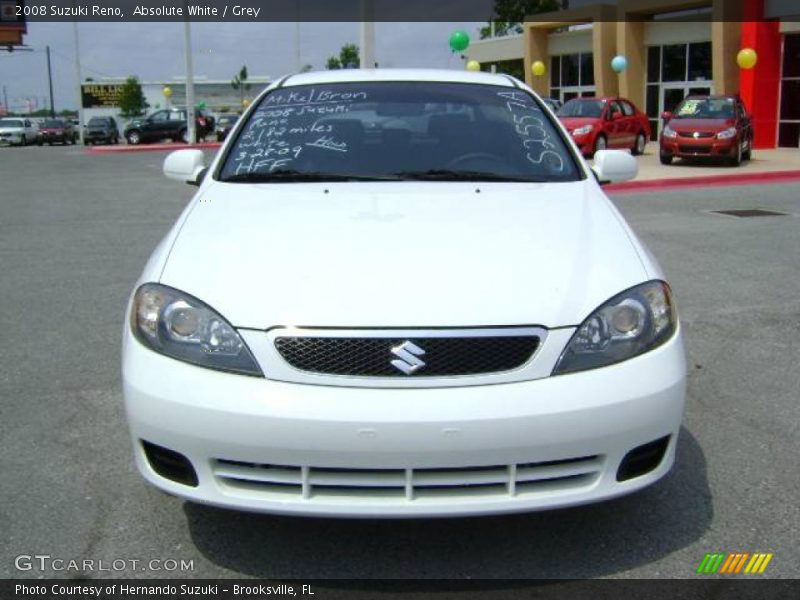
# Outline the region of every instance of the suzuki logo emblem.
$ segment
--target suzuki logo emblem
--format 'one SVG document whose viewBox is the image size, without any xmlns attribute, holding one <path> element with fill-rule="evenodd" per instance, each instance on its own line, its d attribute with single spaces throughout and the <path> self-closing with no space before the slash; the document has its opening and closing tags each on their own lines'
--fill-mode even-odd
<svg viewBox="0 0 800 600">
<path fill-rule="evenodd" d="M 696 139 L 700 137 L 700 133 L 698 132 L 694 132 L 693 135 L 694 138 Z"/>
<path fill-rule="evenodd" d="M 418 357 L 425 354 L 425 350 L 410 341 L 406 341 L 401 344 L 390 349 L 391 354 L 399 358 L 391 360 L 391 365 L 407 375 L 411 375 L 426 366 L 426 363 Z"/>
</svg>

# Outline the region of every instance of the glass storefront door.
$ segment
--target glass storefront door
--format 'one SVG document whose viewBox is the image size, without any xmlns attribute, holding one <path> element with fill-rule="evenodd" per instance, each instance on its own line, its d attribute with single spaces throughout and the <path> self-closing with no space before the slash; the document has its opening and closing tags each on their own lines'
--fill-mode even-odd
<svg viewBox="0 0 800 600">
<path fill-rule="evenodd" d="M 781 79 L 779 124 L 778 131 L 778 147 L 798 148 L 800 144 L 800 34 L 785 34 L 784 39 L 782 73 Z"/>
</svg>

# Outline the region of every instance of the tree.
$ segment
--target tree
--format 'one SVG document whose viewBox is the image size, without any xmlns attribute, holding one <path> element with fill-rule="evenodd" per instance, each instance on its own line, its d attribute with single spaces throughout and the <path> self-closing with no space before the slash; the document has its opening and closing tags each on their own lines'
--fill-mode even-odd
<svg viewBox="0 0 800 600">
<path fill-rule="evenodd" d="M 338 57 L 332 56 L 327 59 L 326 65 L 326 69 L 331 70 L 346 68 L 359 68 L 360 64 L 359 47 L 353 43 L 342 46 Z"/>
<path fill-rule="evenodd" d="M 141 85 L 136 76 L 131 76 L 127 78 L 120 91 L 119 100 L 120 116 L 125 119 L 135 118 L 144 114 L 149 106 L 145 99 Z"/>
<path fill-rule="evenodd" d="M 241 108 L 244 103 L 244 92 L 250 90 L 251 86 L 247 81 L 248 77 L 247 67 L 243 66 L 238 74 L 231 80 L 231 85 L 234 90 L 239 90 L 240 94 L 240 100 L 239 107 Z"/>
<path fill-rule="evenodd" d="M 494 0 L 494 11 L 488 25 L 481 28 L 479 38 L 484 39 L 491 36 L 491 24 L 494 23 L 495 36 L 501 36 L 518 33 L 522 33 L 522 23 L 527 15 L 562 10 L 568 8 L 569 0 Z"/>
</svg>

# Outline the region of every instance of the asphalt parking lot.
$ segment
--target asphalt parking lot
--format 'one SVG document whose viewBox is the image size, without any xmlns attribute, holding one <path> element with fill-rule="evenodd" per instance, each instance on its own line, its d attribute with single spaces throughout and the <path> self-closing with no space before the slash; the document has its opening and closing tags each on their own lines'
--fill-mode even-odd
<svg viewBox="0 0 800 600">
<path fill-rule="evenodd" d="M 161 174 L 162 152 L 88 155 L 80 147 L 0 148 L 0 341 L 0 473 L 0 577 L 82 576 L 97 577 L 439 578 L 691 578 L 706 552 L 774 552 L 765 576 L 793 578 L 800 560 L 800 471 L 797 466 L 800 413 L 800 184 L 712 188 L 617 195 L 614 201 L 661 262 L 673 283 L 686 335 L 690 375 L 687 408 L 675 468 L 661 483 L 635 495 L 593 506 L 516 516 L 432 521 L 324 520 L 242 514 L 184 503 L 150 488 L 134 470 L 123 411 L 119 369 L 119 350 L 126 298 L 152 249 L 179 214 L 195 188 L 167 181 Z M 65 573 L 15 570 L 15 556 L 44 553 L 62 559 L 129 560 L 171 559 L 193 561 L 193 570 L 169 573 L 150 570 Z M 790 213 L 781 217 L 739 218 L 711 214 L 716 209 L 764 208 Z"/>
</svg>

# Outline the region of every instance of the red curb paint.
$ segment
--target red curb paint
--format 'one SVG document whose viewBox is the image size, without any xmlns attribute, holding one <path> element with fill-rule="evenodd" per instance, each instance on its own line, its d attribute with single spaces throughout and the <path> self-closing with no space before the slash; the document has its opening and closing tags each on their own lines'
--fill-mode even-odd
<svg viewBox="0 0 800 600">
<path fill-rule="evenodd" d="M 649 192 L 670 189 L 675 189 L 695 187 L 725 186 L 743 184 L 774 183 L 800 181 L 800 169 L 791 171 L 783 171 L 741 174 L 719 175 L 679 178 L 627 182 L 605 185 L 604 189 L 609 192 Z"/>
<path fill-rule="evenodd" d="M 85 147 L 84 152 L 91 154 L 103 154 L 133 152 L 158 152 L 171 151 L 185 149 L 218 149 L 223 144 L 220 142 L 205 142 L 192 145 L 184 144 L 148 144 L 130 145 L 108 146 L 97 146 Z"/>
</svg>

